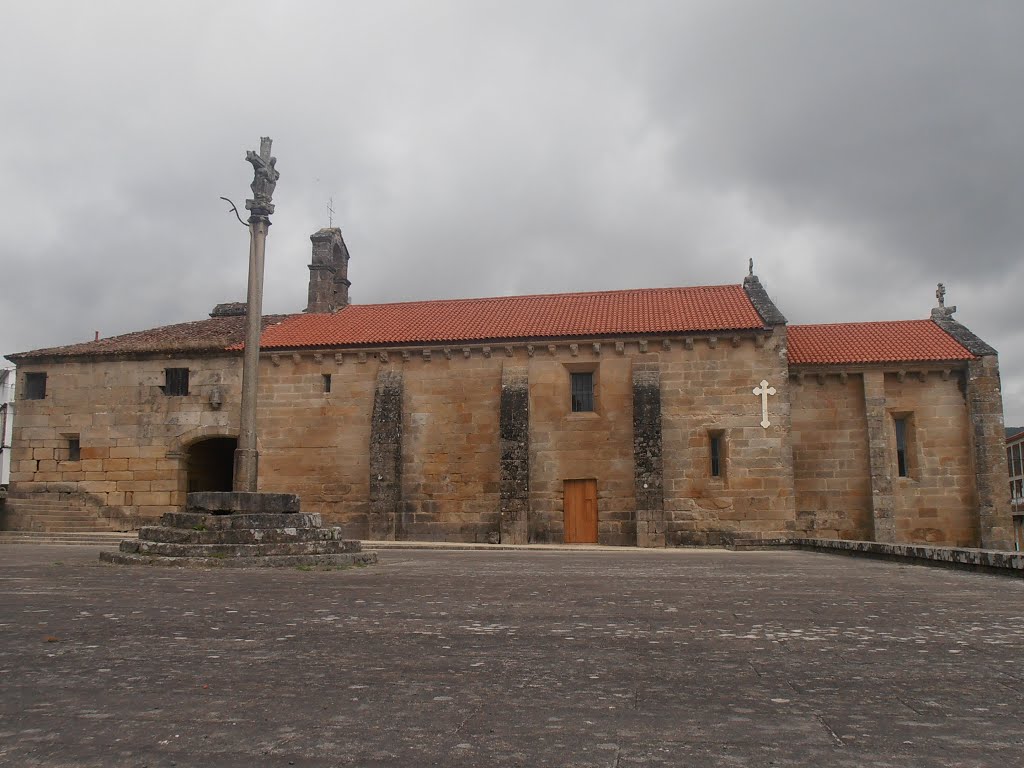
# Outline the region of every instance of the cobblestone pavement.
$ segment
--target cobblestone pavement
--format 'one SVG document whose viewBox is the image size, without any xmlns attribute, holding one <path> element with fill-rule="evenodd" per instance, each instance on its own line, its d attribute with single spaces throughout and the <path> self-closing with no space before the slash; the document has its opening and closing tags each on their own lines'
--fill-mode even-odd
<svg viewBox="0 0 1024 768">
<path fill-rule="evenodd" d="M 26 766 L 897 766 L 1021 766 L 1024 761 L 1024 584 L 1016 579 L 800 552 L 651 551 L 503 552 L 381 551 L 379 566 L 342 570 L 188 570 L 100 565 L 97 547 L 2 545 L 0 549 L 0 764 Z"/>
</svg>

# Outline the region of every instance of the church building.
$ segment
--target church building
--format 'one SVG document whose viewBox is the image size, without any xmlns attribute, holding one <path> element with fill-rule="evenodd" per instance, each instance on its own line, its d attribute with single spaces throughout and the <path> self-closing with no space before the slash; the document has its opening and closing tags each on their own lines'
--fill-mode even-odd
<svg viewBox="0 0 1024 768">
<path fill-rule="evenodd" d="M 740 284 L 361 305 L 348 303 L 348 250 L 337 227 L 314 233 L 307 308 L 303 313 L 265 317 L 261 344 L 258 421 L 260 491 L 299 493 L 302 506 L 353 538 L 522 543 L 569 542 L 651 547 L 727 544 L 739 539 L 810 537 L 1011 549 L 1013 541 L 997 352 L 955 320 L 939 286 L 938 305 L 925 320 L 790 326 L 751 269 Z M 131 530 L 183 505 L 189 490 L 230 490 L 239 420 L 244 304 L 218 305 L 207 319 L 82 343 L 9 355 L 18 375 L 9 495 L 3 526 L 11 529 Z"/>
</svg>

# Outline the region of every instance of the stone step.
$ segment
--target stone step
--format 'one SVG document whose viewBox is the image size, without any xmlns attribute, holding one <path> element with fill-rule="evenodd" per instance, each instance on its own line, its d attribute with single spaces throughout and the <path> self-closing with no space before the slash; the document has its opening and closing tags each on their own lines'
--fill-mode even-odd
<svg viewBox="0 0 1024 768">
<path fill-rule="evenodd" d="M 74 511 L 65 508 L 60 510 L 48 510 L 42 511 L 27 509 L 21 509 L 13 510 L 17 513 L 39 519 L 62 519 L 66 518 L 73 519 L 100 519 L 99 515 Z"/>
<path fill-rule="evenodd" d="M 8 501 L 14 502 L 25 503 L 58 504 L 82 504 L 82 497 L 70 496 L 62 497 L 50 495 L 28 493 L 30 494 L 12 495 L 8 496 Z"/>
<path fill-rule="evenodd" d="M 125 534 L 116 532 L 62 533 L 54 533 L 30 531 L 0 531 L 0 544 L 93 545 L 99 544 L 106 545 L 114 545 L 123 539 Z"/>
<path fill-rule="evenodd" d="M 139 529 L 138 539 L 145 541 L 176 544 L 219 545 L 248 545 L 284 543 L 308 541 L 334 541 L 343 539 L 340 528 L 291 528 L 231 529 L 197 530 L 193 529 L 172 528 L 161 526 L 145 526 Z"/>
<path fill-rule="evenodd" d="M 299 555 L 326 555 L 356 552 L 361 550 L 360 542 L 355 540 L 297 541 L 266 544 L 233 545 L 227 544 L 178 544 L 131 539 L 122 541 L 120 548 L 121 553 L 169 557 L 232 558 L 245 558 Z"/>
<path fill-rule="evenodd" d="M 333 554 L 307 554 L 254 557 L 169 557 L 105 551 L 100 553 L 100 560 L 107 563 L 127 565 L 149 565 L 192 568 L 212 567 L 218 568 L 277 567 L 347 567 L 377 563 L 377 556 L 375 552 L 352 552 Z"/>
<path fill-rule="evenodd" d="M 251 529 L 286 528 L 301 529 L 322 528 L 322 519 L 320 513 L 307 513 L 293 512 L 289 513 L 223 514 L 192 512 L 173 512 L 162 515 L 160 522 L 162 527 L 182 529 L 204 530 Z"/>
<path fill-rule="evenodd" d="M 726 545 L 726 549 L 733 551 L 744 551 L 773 550 L 783 548 L 796 548 L 788 539 L 778 537 L 772 538 L 740 537 L 735 537 L 732 542 Z"/>
</svg>

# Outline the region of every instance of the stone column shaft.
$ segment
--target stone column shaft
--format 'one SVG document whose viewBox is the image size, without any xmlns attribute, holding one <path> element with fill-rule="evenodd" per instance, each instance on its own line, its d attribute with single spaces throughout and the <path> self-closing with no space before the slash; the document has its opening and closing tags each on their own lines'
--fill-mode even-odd
<svg viewBox="0 0 1024 768">
<path fill-rule="evenodd" d="M 377 375 L 371 426 L 369 466 L 370 464 L 369 538 L 377 540 L 393 540 L 404 536 L 400 513 L 402 501 L 401 485 L 403 400 L 404 384 L 402 373 L 396 370 L 382 368 Z"/>
<path fill-rule="evenodd" d="M 874 541 L 892 544 L 896 541 L 893 463 L 889 447 L 884 376 L 883 371 L 871 370 L 863 373 L 865 408 L 869 446 L 869 461 L 871 480 Z"/>
<path fill-rule="evenodd" d="M 660 382 L 660 370 L 657 362 L 634 362 L 632 372 L 633 408 L 633 431 L 634 479 L 636 506 L 636 542 L 638 547 L 662 547 L 666 545 L 666 533 L 663 479 L 663 453 Z"/>
<path fill-rule="evenodd" d="M 505 366 L 502 372 L 502 380 L 499 423 L 500 439 L 500 531 L 502 543 L 525 544 L 528 540 L 529 494 L 529 402 L 528 371 L 526 367 Z"/>
<path fill-rule="evenodd" d="M 258 458 L 256 426 L 260 340 L 262 327 L 262 308 L 265 244 L 270 222 L 266 216 L 252 215 L 249 220 L 250 243 L 245 342 L 243 365 L 240 424 L 239 438 L 234 458 L 233 490 L 237 492 L 256 492 L 258 484 Z"/>
</svg>

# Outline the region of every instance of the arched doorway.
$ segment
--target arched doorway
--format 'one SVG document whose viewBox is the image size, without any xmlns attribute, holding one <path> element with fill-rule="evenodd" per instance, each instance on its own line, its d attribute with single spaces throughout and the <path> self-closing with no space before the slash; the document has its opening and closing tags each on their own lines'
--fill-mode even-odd
<svg viewBox="0 0 1024 768">
<path fill-rule="evenodd" d="M 187 492 L 222 491 L 231 492 L 233 483 L 233 467 L 234 453 L 237 446 L 237 439 L 233 437 L 215 437 L 198 441 L 189 446 L 187 450 Z"/>
</svg>

